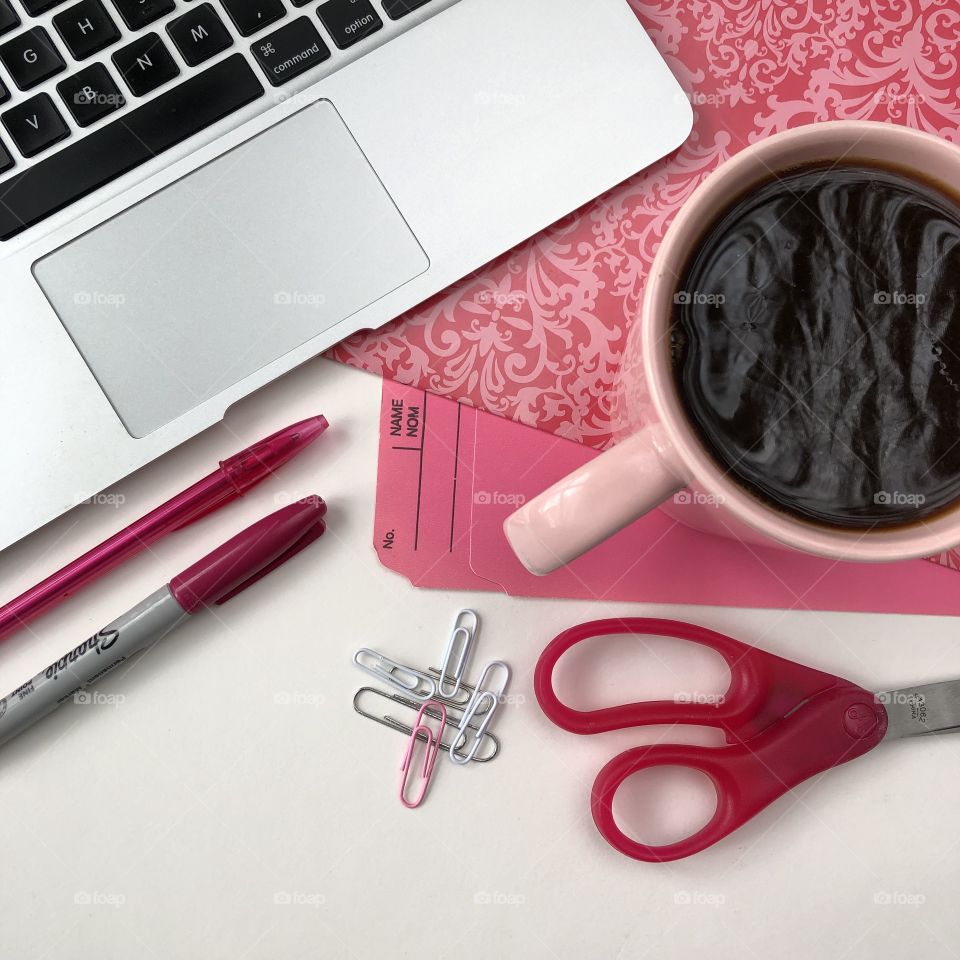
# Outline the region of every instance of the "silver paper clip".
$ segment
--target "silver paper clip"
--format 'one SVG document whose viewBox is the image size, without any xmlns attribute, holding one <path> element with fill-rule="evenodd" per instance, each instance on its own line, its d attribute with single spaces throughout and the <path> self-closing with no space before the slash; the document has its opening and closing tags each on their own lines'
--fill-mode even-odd
<svg viewBox="0 0 960 960">
<path fill-rule="evenodd" d="M 365 709 L 362 702 L 364 698 L 374 697 L 381 698 L 410 711 L 417 712 L 424 705 L 425 715 L 437 719 L 441 719 L 438 709 L 427 704 L 423 705 L 399 694 L 386 692 L 372 687 L 361 687 L 355 695 L 353 702 L 355 711 L 362 716 L 410 737 L 414 732 L 414 726 L 406 724 L 388 714 L 382 714 Z M 491 733 L 487 732 L 479 735 L 482 745 L 473 758 L 474 762 L 485 763 L 495 758 L 500 752 L 500 741 Z M 459 728 L 459 721 L 448 716 L 445 722 L 445 730 L 451 730 L 452 739 L 441 734 L 440 750 L 449 753 L 451 745 L 460 737 Z M 416 738 L 422 742 L 426 742 L 426 738 L 421 732 Z M 476 731 L 477 727 L 472 724 L 470 729 Z"/>
<path fill-rule="evenodd" d="M 479 631 L 480 622 L 478 614 L 472 609 L 467 608 L 460 611 L 455 618 L 452 630 L 446 646 L 437 684 L 437 693 L 450 701 L 459 693 L 469 656 Z"/>
<path fill-rule="evenodd" d="M 452 742 L 449 757 L 456 764 L 464 765 L 476 758 L 483 736 L 493 736 L 488 733 L 488 728 L 493 719 L 510 679 L 510 667 L 502 661 L 490 661 L 484 669 L 459 724 L 456 739 Z M 487 686 L 488 675 L 497 670 L 502 671 L 502 680 L 497 687 L 491 688 Z M 471 723 L 481 712 L 482 705 L 487 705 L 486 711 L 478 724 Z M 474 734 L 472 744 L 468 738 L 471 730 Z M 461 753 L 462 747 L 467 747 L 466 753 Z"/>
<path fill-rule="evenodd" d="M 360 648 L 354 655 L 354 662 L 358 667 L 401 693 L 406 694 L 422 702 L 432 699 L 437 691 L 437 682 L 433 677 L 414 668 L 401 664 L 370 648 Z"/>
</svg>

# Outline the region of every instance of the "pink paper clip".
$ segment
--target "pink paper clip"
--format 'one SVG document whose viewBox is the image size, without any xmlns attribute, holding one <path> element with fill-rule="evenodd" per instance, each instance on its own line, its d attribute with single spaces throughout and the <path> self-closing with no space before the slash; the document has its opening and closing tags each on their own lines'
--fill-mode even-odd
<svg viewBox="0 0 960 960">
<path fill-rule="evenodd" d="M 441 738 L 447 722 L 447 713 L 444 705 L 432 700 L 426 703 L 420 708 L 415 725 L 411 733 L 401 769 L 403 775 L 401 781 L 399 795 L 402 804 L 409 809 L 414 809 L 422 804 L 427 793 L 441 745 Z M 408 800 L 406 796 L 407 786 L 413 753 L 417 742 L 422 739 L 425 741 L 425 753 L 423 762 L 421 786 L 418 794 L 414 800 Z M 435 714 L 439 714 L 439 731 L 435 734 L 423 719 L 429 708 L 434 708 Z"/>
</svg>

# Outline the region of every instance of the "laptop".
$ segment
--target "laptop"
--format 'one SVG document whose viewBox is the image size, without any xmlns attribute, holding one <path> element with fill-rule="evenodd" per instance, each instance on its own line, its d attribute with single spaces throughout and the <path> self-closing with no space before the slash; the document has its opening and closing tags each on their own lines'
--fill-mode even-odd
<svg viewBox="0 0 960 960">
<path fill-rule="evenodd" d="M 0 420 L 1 549 L 215 423 L 240 399 L 356 331 L 377 328 L 678 147 L 692 127 L 691 106 L 624 0 L 0 0 Z"/>
</svg>

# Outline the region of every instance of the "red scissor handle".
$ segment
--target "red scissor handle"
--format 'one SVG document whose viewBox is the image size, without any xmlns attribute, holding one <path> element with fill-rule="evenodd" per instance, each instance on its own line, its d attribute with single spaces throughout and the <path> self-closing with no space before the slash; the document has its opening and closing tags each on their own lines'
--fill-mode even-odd
<svg viewBox="0 0 960 960">
<path fill-rule="evenodd" d="M 534 684 L 536 696 L 545 716 L 564 729 L 579 734 L 592 734 L 641 725 L 681 723 L 719 727 L 725 730 L 728 741 L 734 742 L 754 736 L 818 693 L 835 687 L 850 685 L 845 680 L 762 651 L 704 627 L 673 620 L 649 618 L 625 618 L 593 621 L 570 628 L 559 635 L 544 649 L 535 671 Z M 575 645 L 590 637 L 624 634 L 671 637 L 704 645 L 720 653 L 727 662 L 731 676 L 729 688 L 716 703 L 685 703 L 673 701 L 644 701 L 587 711 L 574 710 L 560 702 L 553 686 L 553 671 L 561 656 Z"/>
<path fill-rule="evenodd" d="M 815 774 L 866 753 L 883 739 L 888 723 L 886 711 L 873 694 L 841 678 L 779 658 L 702 627 L 677 621 L 646 618 L 600 620 L 574 627 L 557 636 L 542 653 L 535 672 L 535 691 L 542 710 L 553 722 L 574 733 L 590 734 L 647 724 L 692 724 L 722 727 L 730 746 L 715 748 L 681 745 L 645 746 L 626 751 L 609 762 L 599 773 L 592 791 L 592 813 L 602 836 L 618 850 L 636 859 L 653 862 L 674 860 L 699 852 L 732 832 L 778 797 Z M 725 658 L 731 673 L 730 687 L 718 705 L 678 703 L 671 701 L 639 702 L 590 711 L 575 711 L 560 702 L 553 687 L 553 671 L 560 657 L 575 644 L 592 637 L 625 633 L 681 638 L 713 648 Z M 639 843 L 622 832 L 614 820 L 612 805 L 617 790 L 629 776 L 648 767 L 676 765 L 698 769 L 710 778 L 717 792 L 717 810 L 703 829 L 679 842 L 656 846 Z"/>
<path fill-rule="evenodd" d="M 698 853 L 728 835 L 779 797 L 813 775 L 865 754 L 882 740 L 887 728 L 887 712 L 870 693 L 849 683 L 816 696 L 790 716 L 747 742 L 715 748 L 686 745 L 658 745 L 631 749 L 615 757 L 599 772 L 593 787 L 591 804 L 594 820 L 601 834 L 615 849 L 635 859 L 648 862 L 673 861 Z M 646 845 L 633 840 L 618 827 L 612 811 L 613 797 L 626 779 L 642 769 L 673 764 L 700 770 L 711 779 L 717 794 L 717 808 L 711 820 L 699 831 L 680 841 L 665 845 Z"/>
</svg>

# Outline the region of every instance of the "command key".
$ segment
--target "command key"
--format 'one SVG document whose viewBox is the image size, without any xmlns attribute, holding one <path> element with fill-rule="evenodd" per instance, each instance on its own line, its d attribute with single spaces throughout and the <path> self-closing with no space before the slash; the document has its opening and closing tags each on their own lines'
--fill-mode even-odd
<svg viewBox="0 0 960 960">
<path fill-rule="evenodd" d="M 254 55 L 272 85 L 279 86 L 328 59 L 332 54 L 318 32 L 307 17 L 301 17 L 257 41 L 251 48 Z"/>
</svg>

